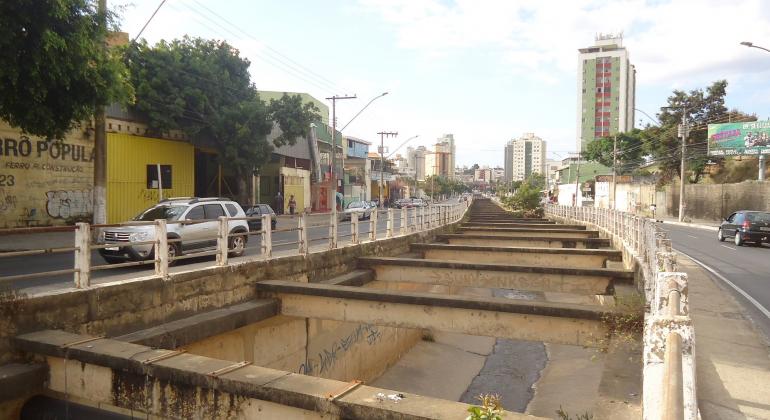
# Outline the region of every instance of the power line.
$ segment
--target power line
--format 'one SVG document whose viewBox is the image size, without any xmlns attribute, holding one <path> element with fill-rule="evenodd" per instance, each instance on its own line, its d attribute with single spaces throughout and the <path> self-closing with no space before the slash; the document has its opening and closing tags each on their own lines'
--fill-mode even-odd
<svg viewBox="0 0 770 420">
<path fill-rule="evenodd" d="M 131 42 L 132 43 L 136 41 L 141 35 L 156 15 L 161 8 L 166 2 L 168 0 L 161 0 L 160 4 L 158 6 L 147 21 L 145 23 L 141 29 L 134 38 Z"/>
</svg>

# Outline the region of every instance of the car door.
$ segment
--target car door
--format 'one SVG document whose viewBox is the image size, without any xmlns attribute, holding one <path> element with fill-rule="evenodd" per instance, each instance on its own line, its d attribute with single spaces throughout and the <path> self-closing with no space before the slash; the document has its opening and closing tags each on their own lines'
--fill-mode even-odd
<svg viewBox="0 0 770 420">
<path fill-rule="evenodd" d="M 204 239 L 202 242 L 203 246 L 216 246 L 219 223 L 217 219 L 221 216 L 227 216 L 221 204 L 217 203 L 213 203 L 209 204 L 203 204 L 206 222 L 202 223 L 204 232 L 203 231 Z"/>
<path fill-rule="evenodd" d="M 733 234 L 733 236 L 738 233 L 738 229 L 740 228 L 743 222 L 745 217 L 743 213 L 741 212 L 736 212 L 734 215 L 733 219 L 730 223 L 730 230 Z"/>
<path fill-rule="evenodd" d="M 183 250 L 188 249 L 193 249 L 202 246 L 201 243 L 204 239 L 204 232 L 205 230 L 201 221 L 205 219 L 205 215 L 203 205 L 198 205 L 192 207 L 187 213 L 185 217 L 185 221 L 190 221 L 195 223 L 184 224 L 180 225 L 179 232 L 182 238 L 182 244 Z"/>
</svg>

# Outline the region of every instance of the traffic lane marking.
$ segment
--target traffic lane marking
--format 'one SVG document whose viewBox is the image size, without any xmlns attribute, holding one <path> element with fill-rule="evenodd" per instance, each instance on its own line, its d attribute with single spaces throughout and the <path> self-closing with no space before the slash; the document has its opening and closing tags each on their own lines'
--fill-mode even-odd
<svg viewBox="0 0 770 420">
<path fill-rule="evenodd" d="M 720 247 L 721 246 L 728 249 L 735 250 L 736 248 L 725 245 L 721 245 L 720 243 Z"/>
</svg>

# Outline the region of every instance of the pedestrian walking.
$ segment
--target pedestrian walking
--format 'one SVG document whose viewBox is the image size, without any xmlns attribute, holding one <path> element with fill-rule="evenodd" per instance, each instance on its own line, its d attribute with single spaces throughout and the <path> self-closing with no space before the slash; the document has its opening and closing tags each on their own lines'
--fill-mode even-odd
<svg viewBox="0 0 770 420">
<path fill-rule="evenodd" d="M 279 214 L 283 214 L 284 210 L 284 199 L 279 190 L 275 197 L 275 211 Z"/>
<path fill-rule="evenodd" d="M 290 214 L 293 215 L 295 214 L 296 205 L 296 201 L 294 196 L 295 195 L 291 194 L 288 202 L 289 210 Z"/>
</svg>

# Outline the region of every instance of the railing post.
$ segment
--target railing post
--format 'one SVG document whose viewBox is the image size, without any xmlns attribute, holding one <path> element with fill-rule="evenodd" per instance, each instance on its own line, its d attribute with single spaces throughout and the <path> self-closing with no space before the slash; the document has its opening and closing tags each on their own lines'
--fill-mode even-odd
<svg viewBox="0 0 770 420">
<path fill-rule="evenodd" d="M 168 252 L 169 246 L 168 241 L 166 219 L 159 219 L 154 221 L 155 227 L 155 274 L 165 280 L 168 278 L 169 256 Z"/>
<path fill-rule="evenodd" d="M 335 206 L 332 210 L 330 218 L 331 218 L 330 222 L 329 233 L 329 249 L 333 249 L 337 248 L 338 226 L 338 215 Z"/>
<path fill-rule="evenodd" d="M 425 218 L 426 208 L 424 207 L 420 207 L 420 217 L 419 230 L 422 231 L 425 229 Z"/>
<path fill-rule="evenodd" d="M 668 420 L 678 420 L 684 418 L 683 378 L 682 363 L 682 337 L 676 332 L 668 332 L 666 339 L 664 355 L 663 394 L 662 409 L 663 419 Z"/>
<path fill-rule="evenodd" d="M 299 215 L 298 222 L 298 253 L 301 255 L 306 255 L 309 250 L 309 245 L 307 241 L 306 216 L 306 214 L 304 211 Z"/>
<path fill-rule="evenodd" d="M 272 258 L 272 231 L 271 227 L 272 221 L 270 215 L 265 214 L 261 216 L 261 226 L 262 248 L 263 256 L 266 260 Z"/>
<path fill-rule="evenodd" d="M 357 244 L 359 243 L 358 220 L 358 215 L 356 212 L 352 212 L 351 215 L 351 244 Z"/>
<path fill-rule="evenodd" d="M 401 209 L 401 222 L 400 231 L 401 235 L 405 235 L 407 234 L 408 216 L 408 209 L 405 207 Z"/>
<path fill-rule="evenodd" d="M 378 211 L 376 209 L 370 216 L 370 230 L 369 235 L 370 241 L 374 241 L 378 238 L 377 237 Z"/>
<path fill-rule="evenodd" d="M 217 265 L 223 266 L 227 265 L 228 261 L 228 219 L 224 216 L 220 216 L 218 219 L 217 249 L 217 255 L 216 257 Z"/>
<path fill-rule="evenodd" d="M 85 288 L 90 287 L 90 269 L 91 265 L 90 234 L 90 225 L 87 223 L 77 223 L 75 233 L 75 247 L 74 270 L 74 283 L 76 288 Z"/>
<path fill-rule="evenodd" d="M 393 236 L 394 215 L 393 210 L 392 208 L 391 208 L 387 210 L 387 217 L 386 234 L 386 238 L 392 238 Z"/>
</svg>

